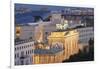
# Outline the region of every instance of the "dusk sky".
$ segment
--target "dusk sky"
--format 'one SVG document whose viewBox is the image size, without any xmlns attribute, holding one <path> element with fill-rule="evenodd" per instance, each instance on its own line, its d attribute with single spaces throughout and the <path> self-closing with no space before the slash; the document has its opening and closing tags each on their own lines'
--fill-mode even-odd
<svg viewBox="0 0 100 69">
<path fill-rule="evenodd" d="M 15 13 L 16 15 L 15 15 L 15 23 L 29 23 L 29 22 L 34 22 L 34 16 L 38 15 L 37 16 L 41 16 L 44 19 L 44 17 L 48 16 L 49 15 L 50 11 L 61 11 L 61 10 L 68 9 L 68 8 L 71 9 L 70 11 L 72 10 L 75 9 L 75 10 L 77 9 L 80 10 L 81 9 L 81 10 L 93 9 L 93 8 L 87 8 L 87 7 L 72 7 L 72 6 L 71 7 L 68 7 L 68 6 L 50 6 L 50 5 L 36 5 L 36 4 L 19 4 L 17 3 L 15 4 L 15 8 L 16 10 L 15 10 Z M 23 11 L 26 12 L 27 9 L 30 11 L 26 13 L 23 13 Z M 18 12 L 19 13 L 20 10 L 22 13 L 21 14 L 16 14 Z M 41 11 L 41 10 L 47 10 L 47 11 Z M 31 10 L 32 12 L 30 12 Z M 40 10 L 40 11 L 39 10 Z M 47 15 L 46 14 L 47 14 Z"/>
<path fill-rule="evenodd" d="M 47 8 L 49 10 L 61 10 L 69 7 L 67 6 L 54 6 L 46 5 L 42 5 L 30 4 L 15 4 L 15 8 L 17 9 L 25 7 L 23 8 L 30 8 L 32 10 L 40 10 L 42 8 Z M 81 9 L 86 9 L 86 6 L 85 8 L 81 7 Z M 75 7 L 72 8 L 74 8 L 75 10 Z M 76 9 L 77 7 L 78 8 L 77 6 Z"/>
</svg>

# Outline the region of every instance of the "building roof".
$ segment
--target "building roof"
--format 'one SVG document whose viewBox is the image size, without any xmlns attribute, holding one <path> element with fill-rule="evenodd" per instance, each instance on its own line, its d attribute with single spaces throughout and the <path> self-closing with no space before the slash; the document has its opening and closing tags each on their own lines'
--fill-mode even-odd
<svg viewBox="0 0 100 69">
<path fill-rule="evenodd" d="M 70 29 L 68 30 L 64 30 L 51 32 L 51 33 L 50 37 L 49 35 L 48 38 L 53 37 L 65 37 L 70 35 L 77 34 L 78 33 L 76 29 Z"/>
<path fill-rule="evenodd" d="M 35 41 L 32 39 L 28 39 L 22 40 L 18 39 L 18 41 L 16 38 L 15 43 L 15 45 L 17 45 L 30 42 Z"/>
<path fill-rule="evenodd" d="M 34 54 L 50 54 L 54 55 L 59 52 L 63 51 L 63 49 L 62 48 L 52 47 L 54 48 L 46 49 L 36 49 L 34 50 Z"/>
</svg>

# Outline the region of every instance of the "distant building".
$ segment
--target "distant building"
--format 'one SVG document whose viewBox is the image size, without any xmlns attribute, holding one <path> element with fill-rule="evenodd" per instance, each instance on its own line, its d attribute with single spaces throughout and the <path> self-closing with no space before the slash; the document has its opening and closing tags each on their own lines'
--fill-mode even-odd
<svg viewBox="0 0 100 69">
<path fill-rule="evenodd" d="M 15 29 L 16 33 L 15 31 L 15 39 L 18 38 L 23 40 L 28 39 L 32 39 L 34 34 L 34 28 L 35 30 L 34 26 L 26 25 L 18 25 L 20 26 L 16 26 Z"/>
<path fill-rule="evenodd" d="M 94 38 L 94 28 L 92 27 L 84 27 L 80 28 L 77 28 L 77 30 L 79 33 L 79 42 L 82 43 L 88 44 L 88 42 L 90 38 Z"/>
<path fill-rule="evenodd" d="M 56 12 L 52 12 L 50 21 L 55 24 L 61 23 L 61 18 L 62 20 L 61 13 Z"/>
</svg>

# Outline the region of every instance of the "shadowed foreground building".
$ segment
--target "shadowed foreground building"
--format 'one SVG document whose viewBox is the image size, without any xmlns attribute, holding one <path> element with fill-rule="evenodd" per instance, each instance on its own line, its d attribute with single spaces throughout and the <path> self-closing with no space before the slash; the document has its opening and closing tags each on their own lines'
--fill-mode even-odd
<svg viewBox="0 0 100 69">
<path fill-rule="evenodd" d="M 59 31 L 51 32 L 51 33 L 48 37 L 48 44 L 45 44 L 41 42 L 37 42 L 35 45 L 33 59 L 33 64 L 39 64 L 54 63 L 58 63 L 70 58 L 70 56 L 78 53 L 79 51 L 78 43 L 79 37 L 78 38 L 79 34 L 77 31 L 78 30 L 73 29 L 71 30 L 63 31 Z"/>
</svg>

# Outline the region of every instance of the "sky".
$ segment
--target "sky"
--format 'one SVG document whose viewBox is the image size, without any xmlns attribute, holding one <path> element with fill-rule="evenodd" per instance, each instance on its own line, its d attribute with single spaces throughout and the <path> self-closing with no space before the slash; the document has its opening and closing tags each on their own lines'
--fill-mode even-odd
<svg viewBox="0 0 100 69">
<path fill-rule="evenodd" d="M 61 6 L 57 6 L 43 5 L 29 4 L 20 4 L 16 3 L 15 6 L 15 10 L 16 8 L 15 12 L 16 14 L 16 10 L 20 10 L 20 8 L 30 9 L 31 11 L 35 11 L 37 12 L 32 12 L 31 14 L 31 12 L 23 14 L 19 14 L 15 15 L 15 23 L 25 23 L 34 22 L 34 20 L 33 16 L 35 15 L 39 15 L 43 17 L 44 15 L 43 15 L 44 13 L 47 14 L 49 12 L 45 12 L 43 11 L 44 12 L 41 11 L 38 12 L 38 10 L 39 10 L 43 9 L 41 10 L 45 9 L 49 11 L 59 11 L 60 9 L 60 11 L 65 9 L 65 8 L 69 9 L 68 8 L 74 9 L 78 9 L 76 8 L 84 10 L 89 8 L 87 7 L 75 7 Z M 46 16 L 47 16 L 46 14 L 45 17 Z"/>
<path fill-rule="evenodd" d="M 17 9 L 21 7 L 29 8 L 33 10 L 40 10 L 42 8 L 48 8 L 48 10 L 61 10 L 69 7 L 67 6 L 55 6 L 45 5 L 41 5 L 29 4 L 20 4 L 16 3 L 15 6 L 16 10 Z M 84 7 L 85 8 L 82 7 L 80 8 L 84 8 L 82 9 L 87 8 L 89 7 Z M 74 7 L 72 8 L 76 8 L 78 7 Z"/>
</svg>

